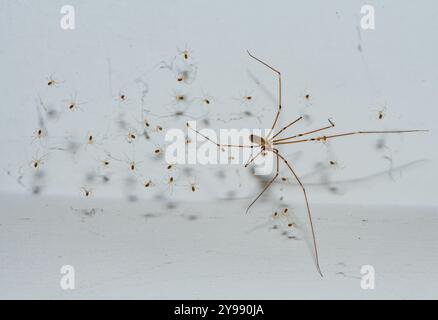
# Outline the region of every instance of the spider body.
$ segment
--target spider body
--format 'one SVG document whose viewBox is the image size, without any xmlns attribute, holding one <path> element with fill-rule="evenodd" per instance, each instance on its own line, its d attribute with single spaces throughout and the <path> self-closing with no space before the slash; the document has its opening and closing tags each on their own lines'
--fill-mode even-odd
<svg viewBox="0 0 438 320">
<path fill-rule="evenodd" d="M 261 149 L 263 151 L 273 151 L 273 140 L 271 139 L 266 139 L 262 137 L 252 134 L 249 137 L 250 141 L 254 144 L 258 145 Z"/>
</svg>

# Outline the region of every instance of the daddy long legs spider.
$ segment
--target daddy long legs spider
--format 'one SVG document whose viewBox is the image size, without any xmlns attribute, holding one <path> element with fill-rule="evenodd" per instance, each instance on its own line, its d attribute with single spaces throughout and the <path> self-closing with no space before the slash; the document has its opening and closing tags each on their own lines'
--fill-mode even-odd
<svg viewBox="0 0 438 320">
<path fill-rule="evenodd" d="M 298 183 L 302 191 L 304 197 L 308 219 L 312 236 L 313 247 L 316 266 L 318 272 L 322 277 L 318 254 L 317 244 L 307 192 L 305 187 L 293 167 L 277 148 L 278 145 L 286 145 L 316 141 L 325 142 L 332 139 L 349 136 L 367 134 L 407 133 L 412 132 L 425 132 L 429 131 L 416 129 L 412 130 L 393 130 L 371 131 L 356 131 L 326 135 L 322 135 L 310 137 L 304 137 L 319 132 L 333 128 L 335 125 L 333 121 L 329 119 L 329 125 L 295 135 L 283 138 L 276 138 L 282 133 L 299 121 L 304 117 L 299 117 L 282 128 L 273 134 L 277 126 L 282 108 L 282 91 L 281 72 L 262 60 L 256 57 L 247 51 L 250 57 L 268 68 L 276 74 L 278 78 L 278 106 L 276 114 L 269 132 L 266 137 L 263 137 L 251 134 L 249 138 L 251 144 L 246 145 L 240 144 L 222 144 L 212 140 L 195 129 L 190 127 L 188 122 L 187 127 L 214 144 L 220 148 L 229 148 L 233 147 L 240 148 L 259 148 L 259 152 L 253 156 L 246 162 L 245 167 L 251 164 L 258 157 L 262 154 L 266 154 L 266 152 L 270 152 L 275 156 L 276 162 L 276 170 L 274 175 L 254 200 L 250 204 L 246 210 L 247 214 L 249 210 L 278 177 L 280 169 L 280 163 L 284 164 Z"/>
</svg>

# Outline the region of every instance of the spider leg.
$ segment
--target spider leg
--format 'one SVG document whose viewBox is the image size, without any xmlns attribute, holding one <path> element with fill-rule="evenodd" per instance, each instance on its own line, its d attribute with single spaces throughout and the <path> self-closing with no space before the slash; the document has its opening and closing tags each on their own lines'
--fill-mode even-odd
<svg viewBox="0 0 438 320">
<path fill-rule="evenodd" d="M 189 123 L 186 123 L 186 126 L 191 130 L 198 134 L 207 140 L 215 144 L 216 146 L 221 147 L 229 147 L 248 148 L 253 148 L 257 146 L 251 145 L 241 145 L 225 144 L 221 144 L 217 142 L 214 141 L 205 135 L 201 133 L 195 129 L 191 127 L 190 127 Z"/>
<path fill-rule="evenodd" d="M 262 153 L 264 150 L 263 149 L 259 152 L 254 156 L 253 156 L 246 162 L 245 167 L 248 167 L 250 163 L 251 164 L 261 153 L 262 155 Z"/>
<path fill-rule="evenodd" d="M 245 213 L 247 214 L 249 210 L 253 205 L 263 194 L 277 178 L 279 174 L 279 156 L 278 151 L 275 150 L 273 151 L 276 155 L 276 173 L 275 175 L 264 188 L 261 193 L 257 196 L 247 208 Z"/>
<path fill-rule="evenodd" d="M 304 118 L 301 116 L 295 120 L 287 125 L 287 126 L 284 127 L 273 136 L 272 139 L 273 139 L 283 132 L 285 130 L 300 120 Z"/>
<path fill-rule="evenodd" d="M 290 141 L 274 141 L 273 145 L 285 144 L 289 144 L 305 142 L 314 141 L 325 141 L 332 138 L 347 136 L 353 135 L 366 134 L 374 134 L 395 133 L 401 133 L 422 132 L 428 132 L 428 130 L 414 129 L 416 130 L 400 130 L 378 131 L 360 131 L 343 133 L 325 136 L 321 136 L 312 138 L 298 140 Z"/>
<path fill-rule="evenodd" d="M 307 212 L 312 235 L 313 243 L 313 245 L 315 253 L 316 266 L 318 271 L 321 276 L 323 276 L 319 265 L 319 261 L 315 234 L 313 226 L 311 212 L 307 196 L 306 190 L 304 186 L 299 178 L 291 166 L 285 158 L 277 152 L 277 156 L 283 160 L 283 161 L 288 167 L 291 171 L 295 178 L 299 184 L 303 192 L 306 204 Z"/>
<path fill-rule="evenodd" d="M 325 130 L 335 127 L 335 125 L 329 118 L 328 120 L 330 124 L 330 125 L 325 127 L 314 130 L 309 131 L 285 138 L 279 139 L 274 140 L 274 142 L 278 142 L 287 140 L 295 138 L 304 136 L 310 134 Z M 275 139 L 275 136 L 274 137 Z"/>
<path fill-rule="evenodd" d="M 265 62 L 258 58 L 254 56 L 247 50 L 247 52 L 251 58 L 252 58 L 264 65 L 276 73 L 277 73 L 278 77 L 278 110 L 269 134 L 268 133 L 267 140 L 268 140 L 270 135 L 271 135 L 276 125 L 280 115 L 282 106 L 282 90 L 281 75 L 280 71 L 277 70 Z"/>
</svg>

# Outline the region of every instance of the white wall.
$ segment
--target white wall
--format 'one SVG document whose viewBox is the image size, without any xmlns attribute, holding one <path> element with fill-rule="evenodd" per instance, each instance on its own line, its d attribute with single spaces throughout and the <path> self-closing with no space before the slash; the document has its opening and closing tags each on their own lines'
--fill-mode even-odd
<svg viewBox="0 0 438 320">
<path fill-rule="evenodd" d="M 225 179 L 217 178 L 217 168 L 194 167 L 194 176 L 201 190 L 191 195 L 188 186 L 192 179 L 185 177 L 183 167 L 178 167 L 177 185 L 171 193 L 164 183 L 168 177 L 164 162 L 153 159 L 154 144 L 143 141 L 130 145 L 124 142 L 114 120 L 122 113 L 131 126 L 137 126 L 141 108 L 141 80 L 149 86 L 143 105 L 157 115 L 168 114 L 173 91 L 184 90 L 194 99 L 208 91 L 214 98 L 210 110 L 211 127 L 216 130 L 220 128 L 270 127 L 275 111 L 276 79 L 270 72 L 250 59 L 245 52 L 248 48 L 283 72 L 284 111 L 280 123 L 285 124 L 307 109 L 312 115 L 312 122 L 296 127 L 303 130 L 324 126 L 329 116 L 337 123 L 334 132 L 362 129 L 395 129 L 428 128 L 430 133 L 389 136 L 386 150 L 377 152 L 374 146 L 378 137 L 365 136 L 340 139 L 330 144 L 331 155 L 327 157 L 327 147 L 317 144 L 287 146 L 282 148 L 308 185 L 312 202 L 333 202 L 436 204 L 437 156 L 435 123 L 437 112 L 436 34 L 438 6 L 432 0 L 419 4 L 409 1 L 368 1 L 376 10 L 376 29 L 366 31 L 359 28 L 362 1 L 280 1 L 275 5 L 266 1 L 73 1 L 0 1 L 0 82 L 1 86 L 0 115 L 1 167 L 0 186 L 3 191 L 29 192 L 36 176 L 29 164 L 36 153 L 48 155 L 41 170 L 45 175 L 40 182 L 45 194 L 81 195 L 81 186 L 93 188 L 95 197 L 136 195 L 146 199 L 157 193 L 178 199 L 193 200 L 224 196 L 233 189 L 237 196 L 254 196 L 260 187 L 245 169 L 234 166 L 220 167 L 229 173 Z M 198 69 L 196 80 L 190 85 L 179 84 L 169 70 L 158 68 L 160 62 L 169 60 L 187 45 L 192 51 Z M 106 186 L 84 179 L 87 172 L 102 172 L 98 162 L 106 149 L 119 159 L 133 155 L 140 166 L 131 184 L 126 163 L 118 162 L 109 170 L 110 182 Z M 320 181 L 319 175 L 310 175 L 319 160 L 326 164 L 330 157 L 339 161 L 341 167 L 330 174 L 333 181 L 360 180 L 336 185 L 344 196 L 340 197 L 312 184 Z M 33 131 L 38 127 L 37 105 L 40 99 L 63 112 L 57 121 L 45 120 L 49 133 L 46 143 L 32 142 Z M 82 147 L 75 156 L 54 149 L 65 146 L 68 141 L 83 141 L 89 131 L 103 141 L 95 147 Z M 76 30 L 60 29 L 60 8 L 66 3 L 76 8 Z M 262 115 L 260 124 L 255 118 L 222 122 L 216 118 L 225 119 L 247 107 Z M 151 117 L 151 121 L 167 128 L 184 127 L 185 119 Z M 66 102 L 74 93 L 83 105 L 74 113 L 66 111 Z M 254 104 L 243 107 L 235 98 L 246 93 L 254 95 Z M 144 190 L 139 181 L 150 177 L 159 184 L 152 192 Z M 120 89 L 129 96 L 129 103 L 124 108 L 117 104 L 116 97 Z M 61 82 L 57 88 L 47 88 L 47 77 L 52 75 Z M 282 191 L 293 200 L 301 201 L 299 190 Z M 196 99 L 187 112 L 197 114 L 202 107 Z M 380 121 L 376 119 L 377 111 L 387 104 L 386 117 Z M 154 143 L 162 145 L 162 134 L 152 133 Z M 311 94 L 312 104 L 308 105 L 303 96 L 307 92 Z M 389 156 L 394 166 L 404 169 L 388 172 L 390 161 Z M 16 180 L 22 175 L 22 187 Z"/>
</svg>

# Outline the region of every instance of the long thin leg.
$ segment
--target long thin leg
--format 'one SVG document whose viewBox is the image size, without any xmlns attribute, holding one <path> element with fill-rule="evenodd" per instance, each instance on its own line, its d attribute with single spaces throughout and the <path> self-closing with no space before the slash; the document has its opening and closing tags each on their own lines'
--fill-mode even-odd
<svg viewBox="0 0 438 320">
<path fill-rule="evenodd" d="M 254 56 L 247 50 L 248 55 L 257 61 L 264 65 L 273 71 L 278 74 L 278 85 L 279 83 L 278 92 L 278 110 L 272 126 L 271 130 L 266 138 L 268 140 L 270 135 L 271 135 L 277 123 L 278 119 L 279 118 L 282 106 L 282 90 L 281 79 L 281 75 L 280 71 L 277 70 L 265 62 Z"/>
<path fill-rule="evenodd" d="M 219 143 L 214 141 L 205 135 L 194 129 L 190 127 L 189 123 L 186 123 L 186 126 L 191 130 L 198 134 L 207 140 L 215 144 L 216 146 L 221 147 L 229 147 L 248 148 L 252 148 L 259 147 L 256 145 L 241 145 L 223 144 L 219 144 Z"/>
<path fill-rule="evenodd" d="M 261 154 L 263 154 L 261 153 L 265 150 L 262 150 L 255 155 L 256 156 L 251 156 L 251 158 L 246 162 L 245 167 L 247 167 Z"/>
<path fill-rule="evenodd" d="M 246 214 L 247 214 L 249 210 L 253 205 L 262 195 L 269 187 L 275 180 L 278 177 L 279 173 L 279 156 L 277 151 L 273 151 L 276 155 L 276 173 L 275 175 L 269 182 L 262 191 L 252 202 L 248 207 L 246 210 Z"/>
<path fill-rule="evenodd" d="M 283 132 L 285 130 L 300 120 L 304 118 L 301 116 L 295 120 L 287 125 L 287 126 L 284 127 L 273 136 L 272 139 L 273 139 Z"/>
<path fill-rule="evenodd" d="M 319 265 L 319 260 L 316 242 L 316 239 L 314 230 L 312 220 L 311 212 L 307 196 L 306 190 L 300 179 L 298 177 L 293 169 L 285 158 L 277 152 L 278 158 L 279 156 L 288 167 L 291 171 L 295 178 L 299 184 L 303 192 L 306 204 L 309 222 L 311 230 L 313 240 L 313 244 L 315 253 L 315 257 L 317 269 L 321 276 L 323 276 Z"/>
<path fill-rule="evenodd" d="M 272 143 L 275 145 L 286 144 L 291 144 L 304 142 L 315 141 L 325 141 L 332 138 L 346 136 L 362 134 L 375 134 L 396 133 L 400 133 L 421 132 L 427 132 L 430 130 L 425 130 L 417 129 L 415 130 L 403 130 L 381 131 L 360 131 L 344 133 L 325 136 L 321 136 L 312 138 L 298 140 L 290 141 L 281 141 Z"/>
<path fill-rule="evenodd" d="M 314 133 L 329 129 L 335 127 L 335 125 L 329 118 L 328 120 L 330 124 L 331 125 L 321 128 L 317 129 L 302 133 L 292 136 L 280 139 L 273 140 L 275 141 L 273 142 L 278 142 L 292 139 Z M 274 137 L 275 139 L 275 136 Z"/>
</svg>

